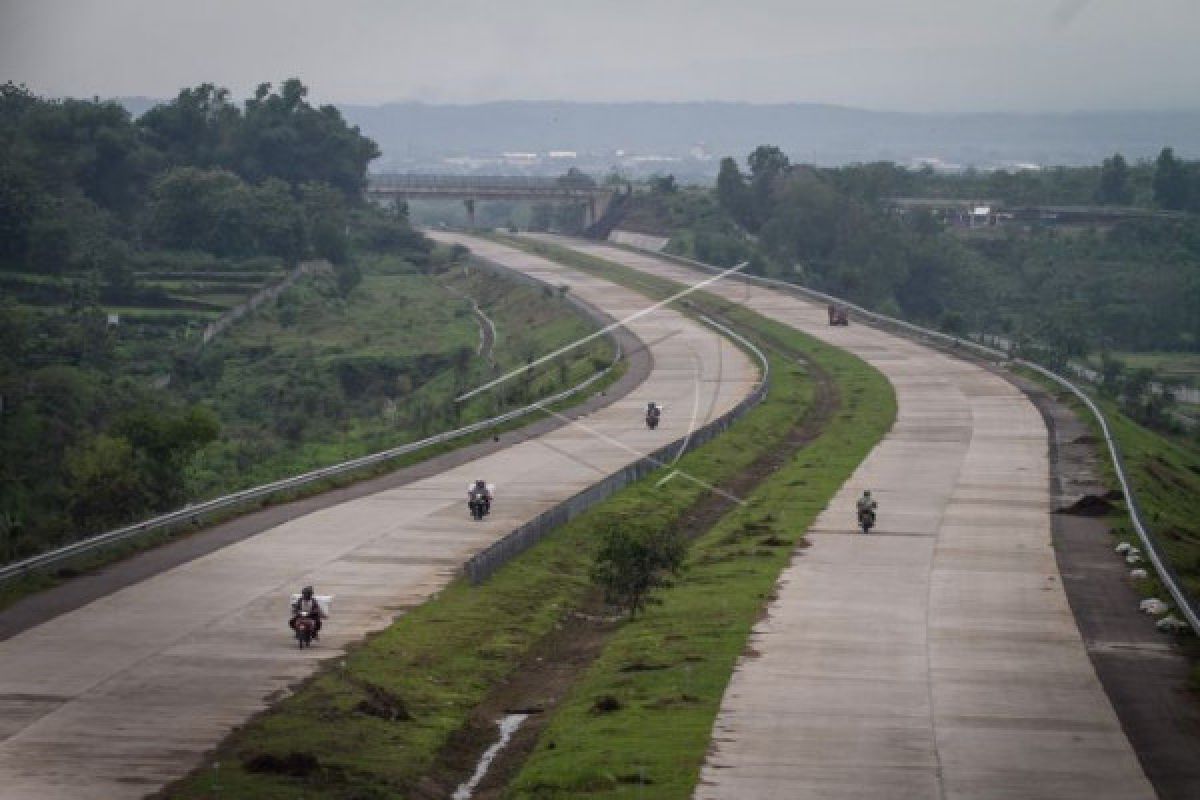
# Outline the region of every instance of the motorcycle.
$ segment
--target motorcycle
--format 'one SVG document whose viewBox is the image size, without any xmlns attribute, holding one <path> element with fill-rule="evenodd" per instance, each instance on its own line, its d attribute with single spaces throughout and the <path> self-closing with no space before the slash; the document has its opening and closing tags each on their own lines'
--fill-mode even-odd
<svg viewBox="0 0 1200 800">
<path fill-rule="evenodd" d="M 468 505 L 472 518 L 477 521 L 482 520 L 490 511 L 490 499 L 486 494 L 479 492 L 471 492 L 468 499 Z"/>
<path fill-rule="evenodd" d="M 865 509 L 858 513 L 858 521 L 863 533 L 866 535 L 875 524 L 876 520 L 876 515 L 875 510 Z"/>
<path fill-rule="evenodd" d="M 478 480 L 468 485 L 468 493 L 467 500 L 468 508 L 472 518 L 477 521 L 481 520 L 490 513 L 490 509 L 495 489 L 494 485 Z"/>
<path fill-rule="evenodd" d="M 298 614 L 293 624 L 293 627 L 299 648 L 303 649 L 310 646 L 313 640 L 316 636 L 316 622 L 315 615 L 311 612 Z"/>
<path fill-rule="evenodd" d="M 654 407 L 647 410 L 645 420 L 648 429 L 653 430 L 657 429 L 660 421 L 661 413 L 661 407 Z"/>
</svg>

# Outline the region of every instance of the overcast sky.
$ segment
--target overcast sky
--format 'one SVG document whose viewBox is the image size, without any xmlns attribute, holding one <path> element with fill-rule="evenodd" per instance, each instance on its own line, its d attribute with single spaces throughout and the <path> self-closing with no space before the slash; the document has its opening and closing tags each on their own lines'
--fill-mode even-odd
<svg viewBox="0 0 1200 800">
<path fill-rule="evenodd" d="M 243 96 L 257 83 L 298 75 L 319 102 L 372 103 L 400 100 L 459 103 L 509 99 L 819 102 L 893 110 L 1036 110 L 1200 108 L 1200 0 L 668 0 L 191 0 L 0 0 L 0 79 L 24 83 L 36 92 L 58 96 L 173 96 L 181 86 L 213 81 Z"/>
</svg>

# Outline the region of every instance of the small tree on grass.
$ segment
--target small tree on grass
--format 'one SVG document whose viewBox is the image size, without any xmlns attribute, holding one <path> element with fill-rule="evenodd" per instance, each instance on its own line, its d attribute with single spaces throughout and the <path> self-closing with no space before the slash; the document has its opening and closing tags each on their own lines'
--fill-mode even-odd
<svg viewBox="0 0 1200 800">
<path fill-rule="evenodd" d="M 685 552 L 685 544 L 678 532 L 657 523 L 653 514 L 643 513 L 641 509 L 634 509 L 622 514 L 614 514 L 603 521 L 600 526 L 601 544 L 591 571 L 592 580 L 604 589 L 607 602 L 627 610 L 632 618 L 646 606 L 651 591 L 665 584 L 669 574 L 677 573 L 682 565 Z"/>
</svg>

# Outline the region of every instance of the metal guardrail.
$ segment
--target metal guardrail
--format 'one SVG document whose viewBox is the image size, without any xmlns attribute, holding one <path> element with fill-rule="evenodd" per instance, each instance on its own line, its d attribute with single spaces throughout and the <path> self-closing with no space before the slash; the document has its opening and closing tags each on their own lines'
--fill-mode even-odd
<svg viewBox="0 0 1200 800">
<path fill-rule="evenodd" d="M 962 338 L 935 331 L 892 317 L 867 310 L 856 304 L 828 294 L 776 279 L 737 272 L 730 278 L 789 291 L 826 303 L 834 303 L 852 309 L 857 316 L 868 320 L 878 327 L 899 331 L 914 338 L 932 340 L 950 348 L 970 350 L 982 356 L 1029 368 L 1070 391 L 1083 402 L 1098 422 L 1108 448 L 1112 463 L 1126 500 L 1129 515 L 1139 539 L 1178 610 L 1182 613 L 1194 633 L 1200 635 L 1200 604 L 1184 590 L 1176 573 L 1151 535 L 1145 523 L 1117 443 L 1104 414 L 1091 398 L 1072 381 L 1040 365 L 1025 359 L 1012 357 L 1008 352 Z M 708 272 L 723 272 L 721 268 L 680 256 L 647 250 L 630 245 L 617 245 L 633 251 L 658 257 Z"/>
<path fill-rule="evenodd" d="M 140 535 L 190 521 L 202 515 L 239 506 L 247 502 L 375 465 L 438 444 L 447 442 L 497 426 L 544 409 L 584 390 L 606 376 L 624 356 L 619 339 L 613 335 L 614 357 L 608 366 L 576 385 L 537 402 L 469 425 L 406 444 L 192 505 L 137 523 L 86 538 L 62 547 L 0 567 L 0 583 L 43 568 Z"/>
<path fill-rule="evenodd" d="M 725 430 L 766 397 L 770 384 L 770 363 L 760 349 L 747 339 L 724 325 L 706 316 L 698 315 L 700 319 L 753 353 L 761 365 L 761 375 L 755 388 L 733 408 L 711 421 L 621 468 L 521 525 L 466 561 L 462 569 L 472 585 L 480 584 L 511 560 L 535 545 L 551 531 L 630 484 L 661 468 L 668 467 L 682 455 L 706 443 Z"/>
</svg>

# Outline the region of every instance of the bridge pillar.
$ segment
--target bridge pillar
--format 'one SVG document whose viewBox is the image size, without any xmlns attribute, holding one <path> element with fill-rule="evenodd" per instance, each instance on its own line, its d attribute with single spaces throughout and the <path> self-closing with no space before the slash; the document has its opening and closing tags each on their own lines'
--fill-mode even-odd
<svg viewBox="0 0 1200 800">
<path fill-rule="evenodd" d="M 585 205 L 585 228 L 590 228 L 597 222 L 597 206 L 595 196 L 590 196 Z"/>
<path fill-rule="evenodd" d="M 468 221 L 468 227 L 475 227 L 475 198 L 468 198 L 463 201 L 466 209 Z"/>
</svg>

